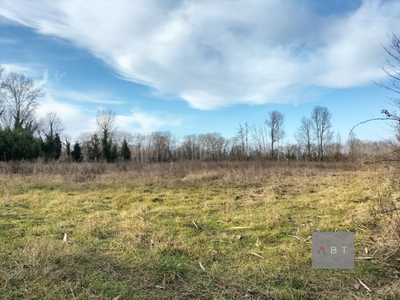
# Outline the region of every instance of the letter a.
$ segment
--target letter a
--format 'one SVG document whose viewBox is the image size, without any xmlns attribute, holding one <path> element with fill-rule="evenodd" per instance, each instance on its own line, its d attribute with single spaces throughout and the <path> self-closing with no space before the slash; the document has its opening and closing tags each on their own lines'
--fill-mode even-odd
<svg viewBox="0 0 400 300">
<path fill-rule="evenodd" d="M 326 254 L 323 247 L 321 247 L 318 252 L 319 255 L 319 252 L 320 254 L 321 248 L 324 253 L 325 254 Z"/>
</svg>

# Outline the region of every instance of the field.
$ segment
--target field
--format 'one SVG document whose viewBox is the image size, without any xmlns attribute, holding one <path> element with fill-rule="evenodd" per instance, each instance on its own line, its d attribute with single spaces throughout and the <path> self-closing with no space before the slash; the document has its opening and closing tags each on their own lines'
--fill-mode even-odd
<svg viewBox="0 0 400 300">
<path fill-rule="evenodd" d="M 393 205 L 400 207 L 400 183 L 396 166 L 378 164 L 289 162 L 183 162 L 159 164 L 44 164 L 14 163 L 0 164 L 0 299 L 285 299 L 400 299 L 400 262 L 399 237 L 394 226 L 399 220 Z M 311 270 L 311 235 L 313 231 L 355 231 L 355 268 L 348 270 Z M 369 288 L 371 293 L 358 281 L 360 280 Z M 62 241 L 66 232 L 68 241 Z"/>
</svg>

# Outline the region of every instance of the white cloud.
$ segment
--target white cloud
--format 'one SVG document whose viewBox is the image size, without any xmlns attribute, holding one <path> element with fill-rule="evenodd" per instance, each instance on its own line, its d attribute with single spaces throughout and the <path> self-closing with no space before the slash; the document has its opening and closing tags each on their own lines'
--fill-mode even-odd
<svg viewBox="0 0 400 300">
<path fill-rule="evenodd" d="M 49 93 L 47 93 L 41 104 L 41 105 L 37 112 L 38 118 L 43 117 L 48 112 L 56 112 L 61 118 L 66 127 L 66 131 L 73 139 L 77 139 L 81 133 L 88 132 L 95 132 L 97 128 L 95 115 L 97 110 L 90 107 L 75 105 L 63 102 L 58 100 Z M 154 131 L 161 130 L 167 126 L 170 127 L 179 127 L 181 124 L 181 119 L 177 117 L 164 112 L 144 112 L 137 108 L 126 115 L 117 115 L 116 122 L 118 126 L 118 130 L 135 133 L 149 134 Z"/>
<path fill-rule="evenodd" d="M 125 116 L 119 115 L 117 116 L 118 130 L 145 134 L 149 134 L 154 131 L 161 130 L 167 126 L 170 127 L 180 127 L 182 120 L 176 116 L 170 115 L 164 112 L 163 113 L 159 112 L 143 112 L 139 109 L 132 110 L 130 115 Z"/>
<path fill-rule="evenodd" d="M 59 115 L 66 127 L 66 133 L 75 139 L 83 132 L 92 131 L 96 129 L 94 125 L 90 120 L 91 118 L 91 114 L 85 112 L 85 108 L 79 106 L 73 105 L 59 101 L 53 98 L 51 94 L 47 93 L 42 101 L 41 105 L 37 111 L 38 118 L 43 117 L 48 112 L 55 112 Z"/>
<path fill-rule="evenodd" d="M 379 65 L 384 63 L 384 54 L 380 44 L 387 44 L 386 32 L 400 32 L 400 1 L 365 0 L 357 11 L 340 16 L 317 16 L 299 1 L 225 0 L 184 1 L 152 0 L 86 1 L 72 0 L 58 1 L 0 0 L 0 15 L 35 29 L 41 34 L 56 36 L 68 40 L 85 49 L 104 61 L 125 79 L 153 87 L 160 93 L 173 94 L 184 99 L 193 107 L 201 109 L 215 109 L 240 103 L 259 104 L 274 102 L 288 102 L 297 97 L 288 93 L 308 86 L 333 87 L 348 87 L 368 84 L 383 75 Z"/>
</svg>

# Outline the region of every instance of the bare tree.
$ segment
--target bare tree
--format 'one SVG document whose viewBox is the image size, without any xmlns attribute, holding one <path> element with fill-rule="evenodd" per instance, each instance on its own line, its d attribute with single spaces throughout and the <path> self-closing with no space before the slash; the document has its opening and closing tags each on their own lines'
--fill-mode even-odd
<svg viewBox="0 0 400 300">
<path fill-rule="evenodd" d="M 154 155 L 152 157 L 153 161 L 159 162 L 163 162 L 171 160 L 173 160 L 173 156 L 171 150 L 172 138 L 172 134 L 168 131 L 164 132 L 158 131 L 157 132 L 153 132 L 151 135 L 152 146 Z"/>
<path fill-rule="evenodd" d="M 229 141 L 225 140 L 225 138 L 219 133 L 215 132 L 213 133 L 201 134 L 198 136 L 198 140 L 202 148 L 204 154 L 205 151 L 205 155 L 203 155 L 203 157 L 214 160 L 220 159 L 223 155 L 225 151 L 226 152 Z"/>
<path fill-rule="evenodd" d="M 138 150 L 138 159 L 140 163 L 143 160 L 143 156 L 141 155 L 142 147 L 146 139 L 146 136 L 139 133 L 137 133 L 133 135 L 133 141 L 134 145 Z"/>
<path fill-rule="evenodd" d="M 381 82 L 373 82 L 379 86 L 385 88 L 397 94 L 400 94 L 400 38 L 393 33 L 388 36 L 390 43 L 390 47 L 383 47 L 387 54 L 386 60 L 389 68 L 383 66 L 382 69 L 388 76 L 390 80 L 388 84 Z M 395 109 L 389 111 L 385 109 L 381 111 L 389 118 L 396 121 L 397 125 L 400 121 L 400 117 Z M 390 98 L 390 102 L 396 109 L 400 108 L 400 98 Z"/>
<path fill-rule="evenodd" d="M 96 121 L 99 129 L 103 134 L 111 134 L 117 129 L 116 122 L 116 116 L 114 112 L 110 109 L 102 109 L 97 112 L 97 116 Z"/>
<path fill-rule="evenodd" d="M 313 136 L 312 132 L 313 128 L 312 120 L 303 116 L 301 120 L 300 126 L 295 134 L 295 137 L 299 144 L 300 148 L 304 148 L 306 157 L 309 159 L 311 158 L 312 154 L 313 140 Z"/>
<path fill-rule="evenodd" d="M 339 131 L 336 136 L 335 151 L 335 156 L 338 161 L 341 155 L 342 151 L 341 137 Z"/>
<path fill-rule="evenodd" d="M 1 125 L 2 124 L 4 128 L 12 128 L 13 122 L 13 117 L 10 111 L 9 109 L 8 111 L 6 104 L 3 112 L 0 117 L 1 121 Z"/>
<path fill-rule="evenodd" d="M 64 135 L 64 138 L 65 142 L 64 140 L 65 150 L 65 156 L 67 160 L 70 160 L 71 156 L 71 137 L 68 135 Z"/>
<path fill-rule="evenodd" d="M 12 117 L 14 124 L 13 123 L 14 128 L 19 128 L 32 126 L 34 119 L 34 113 L 39 105 L 39 99 L 45 95 L 41 87 L 36 87 L 35 83 L 25 75 L 11 72 L 1 84 L 1 88 L 5 90 L 7 101 L 7 107 Z"/>
<path fill-rule="evenodd" d="M 191 160 L 195 159 L 195 152 L 197 140 L 197 135 L 195 134 L 190 134 L 192 135 L 187 135 L 183 137 L 183 141 L 182 145 L 184 150 L 186 154 L 188 159 Z"/>
<path fill-rule="evenodd" d="M 103 158 L 108 162 L 114 161 L 116 155 L 115 155 L 117 144 L 113 145 L 112 136 L 117 128 L 116 123 L 116 116 L 114 112 L 110 109 L 102 109 L 97 112 L 97 116 L 96 120 L 98 127 L 102 134 L 101 142 L 102 144 L 102 152 Z"/>
<path fill-rule="evenodd" d="M 239 127 L 235 132 L 236 145 L 238 146 L 238 156 L 242 158 L 246 156 L 246 145 L 247 135 L 246 131 L 247 127 L 247 122 L 244 127 L 240 124 L 239 123 Z"/>
<path fill-rule="evenodd" d="M 390 43 L 389 47 L 383 47 L 387 54 L 386 59 L 388 66 L 387 68 L 383 67 L 382 66 L 382 70 L 388 75 L 389 79 L 389 83 L 375 82 L 374 83 L 379 86 L 387 89 L 393 92 L 398 95 L 400 94 L 400 38 L 393 33 L 388 36 Z M 398 96 L 389 98 L 389 102 L 394 108 L 389 110 L 384 108 L 381 112 L 385 115 L 385 118 L 381 118 L 371 119 L 356 125 L 353 128 L 363 123 L 371 121 L 380 120 L 386 120 L 393 121 L 392 125 L 393 131 L 395 135 L 395 140 L 387 141 L 391 146 L 394 155 L 398 159 L 400 156 L 400 116 L 398 112 L 400 105 L 400 99 Z"/>
<path fill-rule="evenodd" d="M 56 133 L 60 135 L 64 132 L 65 128 L 65 127 L 59 115 L 55 112 L 47 112 L 45 116 L 40 119 L 39 124 L 39 131 L 45 135 L 45 137 L 50 137 L 48 138 L 53 139 Z"/>
<path fill-rule="evenodd" d="M 83 132 L 79 134 L 78 139 L 79 140 L 75 142 L 78 142 L 81 148 L 82 153 L 84 158 L 87 159 L 90 155 L 89 156 L 91 145 L 91 141 L 93 134 L 92 132 Z"/>
<path fill-rule="evenodd" d="M 262 155 L 264 151 L 263 144 L 263 137 L 262 139 L 263 131 L 262 126 L 257 126 L 256 124 L 252 124 L 250 131 L 251 129 L 253 144 L 255 145 L 256 153 L 257 156 L 261 156 Z"/>
<path fill-rule="evenodd" d="M 382 87 L 397 94 L 400 94 L 400 38 L 393 33 L 388 36 L 390 43 L 388 47 L 382 46 L 387 53 L 386 60 L 388 67 L 382 66 L 382 70 L 389 78 L 389 83 L 384 83 L 381 81 L 374 81 L 374 84 L 380 87 Z M 392 126 L 394 130 L 395 136 L 399 143 L 394 142 L 393 146 L 395 151 L 399 151 L 400 147 L 400 115 L 398 114 L 398 110 L 400 107 L 400 97 L 393 97 L 389 98 L 389 102 L 395 109 L 384 109 L 380 111 L 386 116 L 379 118 L 374 118 L 363 121 L 359 123 L 352 127 L 350 131 L 348 140 L 351 140 L 351 135 L 353 134 L 353 130 L 360 125 L 373 121 L 393 121 Z"/>
<path fill-rule="evenodd" d="M 128 132 L 122 131 L 115 131 L 113 137 L 115 143 L 120 147 L 121 147 L 125 139 L 128 145 L 131 145 L 134 141 L 134 135 Z"/>
<path fill-rule="evenodd" d="M 271 140 L 271 157 L 273 160 L 274 156 L 274 148 L 275 142 L 278 142 L 278 147 L 279 145 L 279 141 L 281 137 L 282 137 L 284 133 L 283 128 L 283 124 L 285 119 L 284 115 L 280 112 L 276 110 L 268 112 L 270 118 L 265 120 L 266 125 L 269 127 L 269 133 Z"/>
<path fill-rule="evenodd" d="M 327 107 L 315 106 L 311 114 L 312 126 L 313 132 L 315 137 L 317 141 L 317 152 L 319 158 L 321 161 L 324 154 L 324 149 L 327 144 L 331 141 L 333 137 L 333 133 L 331 130 L 332 126 L 330 120 L 332 116 Z"/>
</svg>

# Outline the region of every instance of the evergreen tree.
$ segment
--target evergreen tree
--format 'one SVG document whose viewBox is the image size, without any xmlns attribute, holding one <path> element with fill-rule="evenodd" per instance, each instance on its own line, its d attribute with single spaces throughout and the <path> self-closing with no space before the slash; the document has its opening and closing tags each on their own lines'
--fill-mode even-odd
<svg viewBox="0 0 400 300">
<path fill-rule="evenodd" d="M 41 143 L 39 139 L 34 137 L 33 134 L 26 130 L 21 128 L 17 128 L 13 130 L 7 128 L 4 130 L 0 129 L 0 160 L 6 161 L 17 160 L 34 160 L 38 158 L 41 154 Z"/>
<path fill-rule="evenodd" d="M 71 151 L 70 146 L 71 144 L 68 140 L 66 143 L 66 154 L 69 159 L 71 156 Z"/>
<path fill-rule="evenodd" d="M 42 148 L 44 156 L 45 161 L 49 161 L 53 159 L 54 144 L 54 140 L 52 137 L 48 136 L 46 136 L 46 138 L 44 142 L 42 142 Z"/>
<path fill-rule="evenodd" d="M 90 160 L 95 161 L 99 161 L 101 158 L 102 153 L 101 152 L 101 143 L 97 135 L 98 134 L 94 134 L 91 139 L 88 150 L 89 158 Z"/>
<path fill-rule="evenodd" d="M 73 161 L 77 162 L 81 162 L 83 157 L 82 154 L 81 148 L 79 144 L 80 143 L 75 143 L 74 148 L 74 149 L 71 153 L 71 154 Z"/>
<path fill-rule="evenodd" d="M 124 139 L 121 149 L 121 158 L 123 158 L 125 160 L 130 160 L 131 158 L 131 153 L 127 143 L 126 139 Z"/>
<path fill-rule="evenodd" d="M 111 162 L 115 161 L 118 157 L 118 149 L 116 144 L 113 144 L 112 148 L 111 149 L 111 154 L 110 157 L 111 155 L 110 159 L 111 157 Z M 111 144 L 111 141 L 110 142 Z"/>
<path fill-rule="evenodd" d="M 104 158 L 107 162 L 111 162 L 111 141 L 108 140 L 108 133 L 106 129 L 103 133 L 102 144 L 102 150 L 103 160 Z"/>
<path fill-rule="evenodd" d="M 42 148 L 44 155 L 45 161 L 58 160 L 61 154 L 62 146 L 62 144 L 58 134 L 54 134 L 56 135 L 53 137 L 49 135 L 46 135 L 46 139 L 44 143 L 42 140 Z"/>
<path fill-rule="evenodd" d="M 61 155 L 62 149 L 62 143 L 60 138 L 57 132 L 54 139 L 54 154 L 53 158 L 58 161 Z"/>
</svg>

